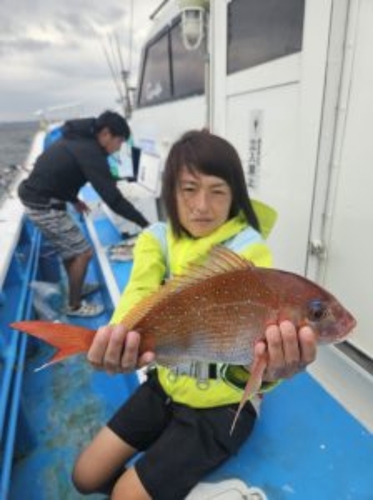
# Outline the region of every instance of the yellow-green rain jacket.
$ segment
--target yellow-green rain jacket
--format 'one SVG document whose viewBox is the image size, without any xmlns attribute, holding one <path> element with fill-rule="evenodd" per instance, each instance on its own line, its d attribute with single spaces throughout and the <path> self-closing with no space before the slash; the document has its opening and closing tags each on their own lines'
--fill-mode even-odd
<svg viewBox="0 0 373 500">
<path fill-rule="evenodd" d="M 117 325 L 131 309 L 136 304 L 142 299 L 157 290 L 162 282 L 168 277 L 182 274 L 190 263 L 200 261 L 201 257 L 207 255 L 214 246 L 220 244 L 225 246 L 251 261 L 257 266 L 268 267 L 272 266 L 272 255 L 265 241 L 274 225 L 276 218 L 275 211 L 263 203 L 253 201 L 254 208 L 259 220 L 262 234 L 247 225 L 246 220 L 241 214 L 229 220 L 208 236 L 196 239 L 191 238 L 186 235 L 178 238 L 173 235 L 170 225 L 163 222 L 156 223 L 144 230 L 138 238 L 134 250 L 134 262 L 129 281 L 110 322 Z M 197 408 L 206 408 L 239 402 L 242 396 L 242 389 L 230 384 L 224 378 L 209 379 L 208 384 L 198 384 L 195 378 L 187 375 L 179 375 L 175 377 L 174 372 L 168 368 L 157 365 L 159 381 L 167 394 L 176 402 Z"/>
</svg>

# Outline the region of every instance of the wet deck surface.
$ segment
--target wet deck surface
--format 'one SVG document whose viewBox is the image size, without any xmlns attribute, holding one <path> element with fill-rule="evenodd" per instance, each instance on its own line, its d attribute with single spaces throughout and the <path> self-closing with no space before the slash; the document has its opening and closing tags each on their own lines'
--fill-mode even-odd
<svg viewBox="0 0 373 500">
<path fill-rule="evenodd" d="M 83 497 L 74 491 L 70 481 L 71 470 L 76 456 L 85 444 L 89 442 L 97 431 L 136 387 L 138 382 L 136 375 L 124 375 L 112 376 L 93 370 L 86 361 L 84 355 L 79 355 L 37 372 L 34 371 L 49 358 L 52 351 L 47 345 L 31 339 L 28 343 L 28 351 L 24 376 L 22 407 L 25 417 L 21 417 L 19 439 L 17 445 L 18 453 L 13 470 L 10 500 L 74 500 Z M 94 319 L 77 319 L 73 322 L 93 329 L 109 321 L 112 309 L 108 308 L 105 313 Z M 108 302 L 104 290 L 93 295 L 92 300 Z M 91 268 L 90 279 L 95 280 L 99 278 Z M 101 494 L 90 498 L 102 498 Z"/>
<path fill-rule="evenodd" d="M 13 473 L 10 499 L 40 500 L 45 499 L 67 500 L 81 498 L 73 489 L 70 480 L 72 465 L 79 451 L 94 435 L 129 393 L 134 382 L 123 376 L 109 377 L 103 374 L 94 373 L 83 359 L 75 358 L 40 372 L 32 373 L 31 368 L 42 355 L 38 353 L 30 361 L 30 367 L 25 374 L 27 381 L 25 385 L 23 402 L 32 438 L 24 452 L 24 456 L 18 456 Z"/>
<path fill-rule="evenodd" d="M 262 415 L 249 442 L 244 446 L 240 453 L 207 479 L 213 481 L 235 477 L 263 489 L 270 499 L 278 500 L 295 498 L 304 500 L 325 499 L 367 500 L 372 498 L 373 484 L 371 469 L 373 454 L 373 436 L 346 412 L 306 374 L 301 374 L 266 397 L 262 410 Z M 25 376 L 26 381 L 23 401 L 34 440 L 34 448 L 23 457 L 18 457 L 12 482 L 11 500 L 26 498 L 30 500 L 54 499 L 64 500 L 81 498 L 73 489 L 70 482 L 71 467 L 77 453 L 133 389 L 136 382 L 133 378 L 126 376 L 112 377 L 92 371 L 80 356 L 38 373 L 32 371 L 46 355 L 42 349 L 29 358 L 30 363 Z"/>
<path fill-rule="evenodd" d="M 212 475 L 211 479 L 223 476 L 238 477 L 262 488 L 270 499 L 277 500 L 289 499 L 310 500 L 367 500 L 373 498 L 373 481 L 371 465 L 373 457 L 373 435 L 348 413 L 306 373 L 304 373 L 283 384 L 265 397 L 262 407 L 262 414 L 251 438 L 243 448 L 238 456 L 234 458 L 217 473 Z"/>
</svg>

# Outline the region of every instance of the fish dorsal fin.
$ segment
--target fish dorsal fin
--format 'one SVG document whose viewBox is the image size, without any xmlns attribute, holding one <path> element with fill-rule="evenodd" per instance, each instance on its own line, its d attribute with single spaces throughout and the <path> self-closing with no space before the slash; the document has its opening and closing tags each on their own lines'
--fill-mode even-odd
<svg viewBox="0 0 373 500">
<path fill-rule="evenodd" d="M 207 261 L 202 268 L 197 266 L 196 268 L 196 272 L 201 274 L 201 279 L 206 278 L 232 271 L 241 270 L 245 270 L 245 281 L 249 283 L 251 288 L 255 290 L 257 295 L 262 303 L 275 308 L 278 306 L 278 297 L 266 285 L 258 274 L 256 266 L 251 262 L 227 248 L 222 246 L 216 246 L 210 253 Z M 202 272 L 205 275 L 202 277 Z"/>
<path fill-rule="evenodd" d="M 253 264 L 237 254 L 223 246 L 216 246 L 211 251 L 205 263 L 201 264 L 192 263 L 187 266 L 184 274 L 173 278 L 149 296 L 143 299 L 129 311 L 122 320 L 128 329 L 134 328 L 139 321 L 141 321 L 151 309 L 170 297 L 170 296 L 205 280 L 234 270 L 243 269 L 247 270 L 252 269 L 254 275 L 255 267 Z M 259 280 L 255 277 L 253 277 L 254 282 Z"/>
<path fill-rule="evenodd" d="M 245 259 L 227 248 L 222 246 L 217 246 L 212 249 L 203 265 L 193 263 L 188 266 L 187 271 L 186 278 L 198 281 L 231 271 L 242 269 L 255 268 L 254 264 Z"/>
</svg>

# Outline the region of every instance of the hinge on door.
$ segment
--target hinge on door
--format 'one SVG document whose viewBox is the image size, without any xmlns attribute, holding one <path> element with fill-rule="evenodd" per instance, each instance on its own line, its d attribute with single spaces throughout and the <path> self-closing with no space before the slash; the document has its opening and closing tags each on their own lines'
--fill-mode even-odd
<svg viewBox="0 0 373 500">
<path fill-rule="evenodd" d="M 320 258 L 320 259 L 325 257 L 326 249 L 324 243 L 320 240 L 313 240 L 309 242 L 309 253 L 314 256 Z"/>
</svg>

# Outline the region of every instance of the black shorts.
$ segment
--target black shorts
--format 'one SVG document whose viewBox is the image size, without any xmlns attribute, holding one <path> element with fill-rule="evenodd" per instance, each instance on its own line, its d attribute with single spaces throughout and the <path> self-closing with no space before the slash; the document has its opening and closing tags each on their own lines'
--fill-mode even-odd
<svg viewBox="0 0 373 500">
<path fill-rule="evenodd" d="M 172 402 L 165 393 L 159 383 L 155 374 L 152 374 L 117 412 L 108 423 L 108 427 L 122 439 L 135 448 L 144 452 L 136 462 L 135 467 L 140 480 L 150 496 L 155 500 L 173 500 L 184 499 L 191 489 L 208 473 L 217 467 L 238 450 L 251 433 L 256 419 L 256 412 L 249 401 L 245 406 L 231 436 L 230 429 L 238 404 L 205 409 L 195 409 Z"/>
</svg>

